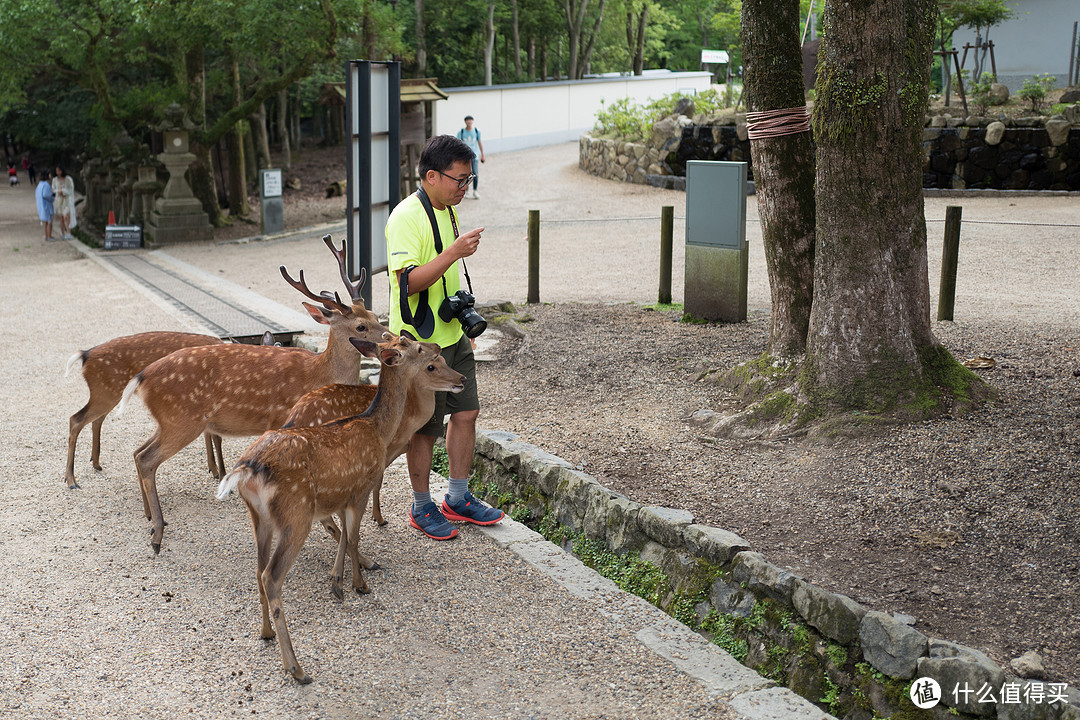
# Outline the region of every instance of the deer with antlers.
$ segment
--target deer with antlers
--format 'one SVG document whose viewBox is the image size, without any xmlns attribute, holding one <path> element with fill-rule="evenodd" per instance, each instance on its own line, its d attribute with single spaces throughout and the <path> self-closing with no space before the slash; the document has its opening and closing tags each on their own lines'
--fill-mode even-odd
<svg viewBox="0 0 1080 720">
<path fill-rule="evenodd" d="M 303 546 L 314 520 L 326 520 L 337 514 L 343 524 L 332 577 L 332 593 L 343 600 L 342 579 L 346 554 L 352 560 L 352 586 L 357 593 L 369 592 L 360 565 L 372 570 L 376 565 L 358 552 L 359 527 L 370 493 L 381 484 L 388 452 L 396 436 L 406 430 L 410 436 L 428 420 L 426 416 L 403 429 L 401 421 L 411 392 L 462 391 L 465 377 L 447 366 L 438 345 L 399 337 L 376 346 L 351 337 L 350 341 L 364 354 L 377 354 L 383 367 L 376 397 L 364 413 L 314 427 L 290 427 L 266 432 L 247 449 L 233 470 L 220 483 L 216 497 L 223 499 L 236 488 L 251 516 L 257 547 L 257 576 L 262 618 L 261 637 L 269 640 L 277 635 L 285 669 L 300 683 L 311 683 L 311 677 L 301 668 L 294 653 L 281 600 L 281 589 L 286 575 Z"/>
<path fill-rule="evenodd" d="M 68 361 L 65 377 L 69 374 L 76 363 L 82 362 L 82 374 L 91 394 L 87 404 L 70 418 L 67 462 L 65 480 L 69 489 L 81 488 L 74 475 L 75 452 L 78 438 L 83 428 L 92 422 L 92 444 L 91 461 L 95 470 L 101 470 L 100 457 L 101 428 L 105 418 L 120 401 L 125 387 L 136 374 L 151 363 L 181 348 L 223 343 L 218 337 L 193 333 L 154 331 L 116 338 L 75 354 Z M 208 472 L 219 481 L 225 473 L 220 436 L 205 432 Z M 274 335 L 267 330 L 260 341 L 264 345 L 275 345 Z"/>
<path fill-rule="evenodd" d="M 327 346 L 321 354 L 298 348 L 243 345 L 218 345 L 181 349 L 147 366 L 127 385 L 122 402 L 137 393 L 157 423 L 157 431 L 134 452 L 145 516 L 152 522 L 151 545 L 159 553 L 164 524 L 156 486 L 156 468 L 205 431 L 225 436 L 252 436 L 282 425 L 296 401 L 308 391 L 331 383 L 358 384 L 361 356 L 350 344 L 350 339 L 377 343 L 388 331 L 364 305 L 359 294 L 365 280 L 364 272 L 356 284 L 349 283 L 345 264 L 344 245 L 337 251 L 329 235 L 323 238 L 337 260 L 352 301 L 351 305 L 343 304 L 335 293 L 316 294 L 307 287 L 302 269 L 296 281 L 282 265 L 279 271 L 290 285 L 320 306 L 302 303 L 314 320 L 331 328 Z"/>
</svg>

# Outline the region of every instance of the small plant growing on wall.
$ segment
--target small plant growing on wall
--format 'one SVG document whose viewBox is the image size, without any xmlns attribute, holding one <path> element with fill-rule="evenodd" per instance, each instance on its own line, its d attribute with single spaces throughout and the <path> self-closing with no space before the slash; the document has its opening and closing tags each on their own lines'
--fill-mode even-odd
<svg viewBox="0 0 1080 720">
<path fill-rule="evenodd" d="M 994 82 L 994 76 L 988 72 L 983 72 L 979 81 L 971 83 L 969 87 L 969 97 L 973 103 L 975 114 L 980 115 L 984 114 L 987 110 L 991 102 L 991 87 Z"/>
</svg>

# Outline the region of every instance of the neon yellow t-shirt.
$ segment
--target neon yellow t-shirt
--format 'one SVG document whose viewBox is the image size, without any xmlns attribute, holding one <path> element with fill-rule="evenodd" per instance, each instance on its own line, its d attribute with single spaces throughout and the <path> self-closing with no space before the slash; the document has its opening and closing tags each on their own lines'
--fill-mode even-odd
<svg viewBox="0 0 1080 720">
<path fill-rule="evenodd" d="M 455 345 L 464 333 L 461 324 L 456 318 L 444 323 L 438 316 L 438 309 L 447 295 L 451 296 L 460 289 L 460 261 L 455 261 L 443 276 L 446 281 L 445 294 L 442 280 L 438 280 L 428 288 L 428 304 L 436 322 L 432 336 L 424 337 L 412 326 L 405 325 L 400 313 L 400 291 L 397 271 L 412 266 L 421 266 L 437 257 L 430 220 L 417 196 L 412 194 L 400 202 L 390 214 L 385 230 L 390 286 L 390 331 L 400 334 L 404 328 L 420 340 L 437 343 L 444 348 Z M 455 240 L 449 209 L 434 209 L 439 228 L 440 238 L 444 251 Z M 415 317 L 419 301 L 419 293 L 409 296 L 409 310 Z"/>
</svg>

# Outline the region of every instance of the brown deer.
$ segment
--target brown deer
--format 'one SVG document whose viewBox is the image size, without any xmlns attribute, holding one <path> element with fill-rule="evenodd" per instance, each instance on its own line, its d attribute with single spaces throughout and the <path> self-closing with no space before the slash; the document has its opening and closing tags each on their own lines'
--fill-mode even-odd
<svg viewBox="0 0 1080 720">
<path fill-rule="evenodd" d="M 238 490 L 251 516 L 257 547 L 257 576 L 262 618 L 261 637 L 268 640 L 277 634 L 284 667 L 299 683 L 311 683 L 311 678 L 299 665 L 292 646 L 281 598 L 282 583 L 309 534 L 313 521 L 340 517 L 342 526 L 332 579 L 331 591 L 339 600 L 343 599 L 342 581 L 345 555 L 352 560 L 352 586 L 357 593 L 369 592 L 360 566 L 371 569 L 377 566 L 358 552 L 359 527 L 370 494 L 382 481 L 386 456 L 395 437 L 405 429 L 400 422 L 411 390 L 461 392 L 465 377 L 447 366 L 438 345 L 399 338 L 374 346 L 352 338 L 353 344 L 363 353 L 377 353 L 384 367 L 375 399 L 362 415 L 340 419 L 318 427 L 291 427 L 266 432 L 245 451 L 234 470 L 222 480 L 215 495 L 222 500 L 234 489 Z M 425 417 L 407 427 L 409 434 L 419 429 L 429 418 Z"/>
<path fill-rule="evenodd" d="M 91 461 L 95 470 L 101 470 L 100 457 L 101 428 L 106 416 L 120 401 L 124 388 L 135 375 L 149 364 L 181 348 L 221 344 L 222 340 L 214 336 L 177 332 L 147 332 L 113 339 L 89 349 L 76 353 L 69 359 L 65 376 L 69 374 L 76 363 L 82 362 L 82 374 L 89 388 L 90 397 L 86 405 L 70 417 L 67 461 L 65 479 L 69 489 L 79 488 L 74 471 L 75 452 L 78 437 L 85 426 L 92 423 L 92 444 Z M 220 456 L 220 439 L 207 434 L 207 461 L 209 472 L 219 479 L 224 475 L 224 468 L 218 465 L 215 448 Z"/>
<path fill-rule="evenodd" d="M 87 350 L 76 353 L 69 359 L 65 376 L 69 375 L 74 365 L 81 361 L 82 373 L 90 391 L 90 398 L 85 406 L 70 418 L 68 452 L 65 480 L 70 490 L 79 488 L 74 472 L 75 451 L 78 437 L 86 424 L 92 423 L 92 446 L 91 461 L 95 470 L 101 470 L 100 457 L 100 439 L 102 423 L 107 415 L 120 401 L 126 385 L 140 371 L 154 361 L 184 347 L 218 344 L 224 342 L 215 336 L 177 332 L 147 332 L 113 339 Z M 208 471 L 219 481 L 225 473 L 220 436 L 205 432 Z M 274 335 L 267 330 L 260 341 L 264 345 L 275 345 Z"/>
<path fill-rule="evenodd" d="M 301 269 L 298 281 L 291 278 L 284 266 L 279 267 L 284 278 L 303 295 L 320 303 L 321 307 L 303 303 L 313 319 L 331 328 L 326 351 L 317 354 L 301 348 L 243 345 L 220 345 L 182 349 L 149 365 L 127 385 L 122 402 L 137 393 L 158 424 L 155 433 L 134 452 L 145 515 L 152 523 L 151 546 L 159 553 L 164 524 L 156 486 L 156 468 L 205 431 L 225 436 L 251 436 L 282 426 L 293 404 L 306 392 L 330 383 L 358 384 L 361 356 L 350 344 L 350 338 L 376 343 L 388 332 L 359 299 L 365 275 L 354 285 L 347 282 L 353 305 L 345 305 L 329 293 L 317 295 L 308 289 Z M 345 281 L 344 250 L 335 250 L 329 235 L 323 238 L 337 258 Z"/>
<path fill-rule="evenodd" d="M 377 393 L 377 387 L 372 385 L 352 385 L 332 384 L 313 390 L 302 397 L 293 407 L 283 427 L 297 427 L 318 426 L 339 418 L 360 414 L 368 408 Z M 408 394 L 399 431 L 389 444 L 384 465 L 389 466 L 394 460 L 406 451 L 413 433 L 432 417 L 435 406 L 435 392 L 418 388 L 414 386 Z M 381 483 L 372 490 L 372 518 L 379 526 L 387 524 L 381 513 L 380 493 Z M 325 528 L 337 539 L 337 527 L 328 521 Z"/>
</svg>

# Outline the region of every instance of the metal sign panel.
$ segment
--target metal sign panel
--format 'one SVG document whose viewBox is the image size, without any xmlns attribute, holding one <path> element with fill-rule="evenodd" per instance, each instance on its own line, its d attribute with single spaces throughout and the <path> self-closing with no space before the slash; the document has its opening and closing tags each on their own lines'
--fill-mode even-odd
<svg viewBox="0 0 1080 720">
<path fill-rule="evenodd" d="M 747 164 L 743 162 L 695 161 L 686 163 L 686 244 L 739 249 L 745 245 Z"/>
<path fill-rule="evenodd" d="M 347 62 L 346 101 L 346 125 L 348 134 L 347 173 L 347 261 L 351 279 L 358 279 L 361 269 L 366 269 L 369 276 L 387 270 L 387 263 L 384 227 L 391 211 L 400 200 L 400 90 L 401 74 L 399 62 L 376 62 L 356 60 Z M 367 305 L 371 305 L 370 284 L 365 284 L 362 297 Z"/>
</svg>

